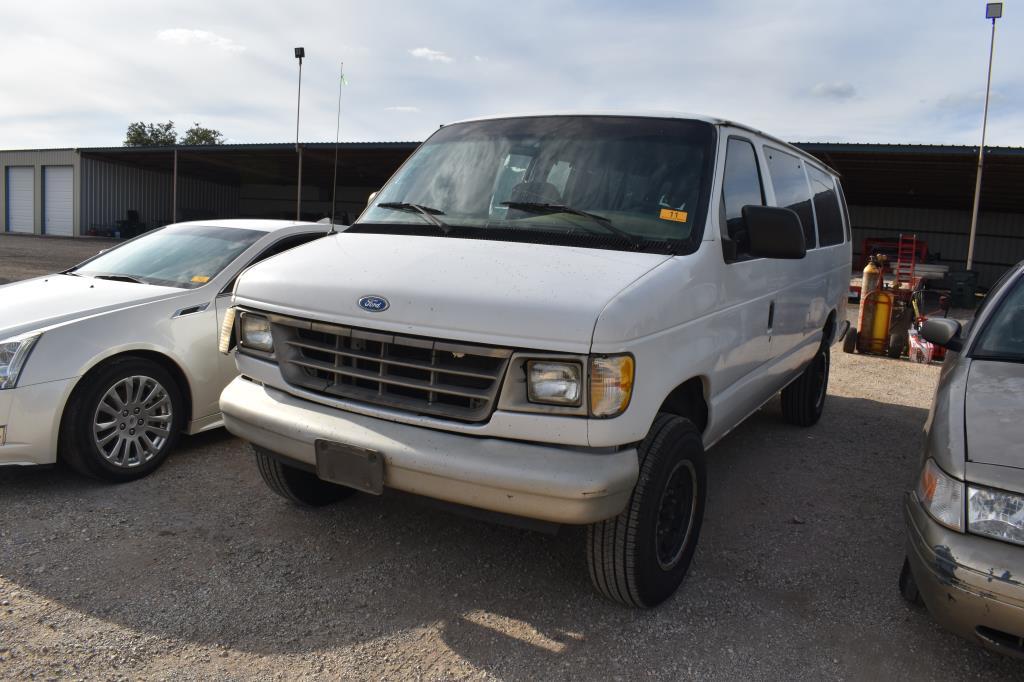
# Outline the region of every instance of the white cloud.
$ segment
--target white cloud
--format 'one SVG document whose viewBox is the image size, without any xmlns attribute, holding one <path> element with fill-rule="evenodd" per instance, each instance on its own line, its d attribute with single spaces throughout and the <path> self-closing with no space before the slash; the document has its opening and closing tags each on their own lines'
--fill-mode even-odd
<svg viewBox="0 0 1024 682">
<path fill-rule="evenodd" d="M 474 55 L 473 58 L 474 61 L 479 63 L 488 61 L 486 60 L 488 59 L 479 55 Z"/>
<path fill-rule="evenodd" d="M 409 50 L 409 54 L 416 58 L 445 63 L 451 63 L 455 60 L 444 52 L 425 47 L 417 47 Z"/>
<path fill-rule="evenodd" d="M 408 106 L 398 105 L 396 106 L 388 106 L 383 109 L 386 111 L 398 112 L 407 113 L 416 113 L 420 111 L 420 108 L 415 106 Z"/>
<path fill-rule="evenodd" d="M 169 29 L 158 32 L 158 39 L 164 41 L 184 46 L 195 45 L 206 45 L 230 52 L 240 52 L 246 50 L 245 46 L 237 44 L 233 40 L 209 31 L 194 29 Z"/>
<path fill-rule="evenodd" d="M 836 81 L 832 82 L 820 82 L 813 86 L 810 93 L 816 96 L 834 99 L 848 99 L 853 97 L 856 93 L 854 86 L 847 82 L 843 81 Z"/>
</svg>

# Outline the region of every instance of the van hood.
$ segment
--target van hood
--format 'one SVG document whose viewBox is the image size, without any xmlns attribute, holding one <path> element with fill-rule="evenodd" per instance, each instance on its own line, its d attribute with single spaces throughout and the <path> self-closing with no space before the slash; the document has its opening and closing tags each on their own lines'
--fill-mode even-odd
<svg viewBox="0 0 1024 682">
<path fill-rule="evenodd" d="M 496 345 L 573 352 L 589 352 L 595 323 L 604 306 L 623 289 L 671 257 L 664 255 L 573 247 L 439 237 L 345 233 L 293 249 L 246 270 L 235 286 L 235 303 L 263 310 L 352 326 Z M 370 296 L 386 299 L 387 308 L 373 312 L 359 306 L 359 299 Z"/>
<path fill-rule="evenodd" d="M 134 305 L 185 295 L 189 290 L 60 274 L 54 274 L 0 286 L 0 340 L 5 338 Z"/>
</svg>

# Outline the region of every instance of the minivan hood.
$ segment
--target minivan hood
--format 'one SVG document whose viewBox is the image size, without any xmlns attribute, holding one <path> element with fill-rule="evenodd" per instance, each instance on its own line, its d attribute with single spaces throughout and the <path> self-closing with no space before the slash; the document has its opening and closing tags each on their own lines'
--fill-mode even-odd
<svg viewBox="0 0 1024 682">
<path fill-rule="evenodd" d="M 55 274 L 0 286 L 0 339 L 129 306 L 186 294 L 189 290 L 143 284 L 96 279 L 90 277 Z"/>
<path fill-rule="evenodd" d="M 345 233 L 299 247 L 251 268 L 239 280 L 235 289 L 236 303 L 270 311 L 353 326 L 497 345 L 588 353 L 596 319 L 606 304 L 620 291 L 668 259 L 667 255 L 483 240 L 379 234 Z M 386 310 L 371 313 L 357 305 L 361 297 L 380 296 L 390 302 Z"/>
<path fill-rule="evenodd" d="M 1024 420 L 1020 419 L 1024 411 L 1024 366 L 1018 363 L 972 360 L 969 369 L 965 405 L 965 420 L 968 461 L 979 463 L 1024 468 L 1024 450 L 1020 447 L 1024 439 Z"/>
</svg>

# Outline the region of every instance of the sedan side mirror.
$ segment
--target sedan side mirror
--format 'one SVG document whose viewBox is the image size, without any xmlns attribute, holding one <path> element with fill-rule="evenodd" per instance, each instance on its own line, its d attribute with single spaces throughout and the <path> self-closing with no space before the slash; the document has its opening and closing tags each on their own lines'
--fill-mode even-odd
<svg viewBox="0 0 1024 682">
<path fill-rule="evenodd" d="M 373 203 L 377 196 L 379 192 L 376 191 L 371 193 L 368 197 L 367 202 L 367 206 L 369 206 Z"/>
<path fill-rule="evenodd" d="M 958 352 L 962 350 L 964 344 L 960 337 L 961 326 L 958 321 L 947 318 L 933 318 L 925 321 L 921 328 L 921 334 L 925 340 L 954 352 Z"/>
<path fill-rule="evenodd" d="M 748 205 L 741 208 L 749 242 L 749 252 L 753 257 L 784 259 L 803 259 L 807 253 L 803 229 L 799 216 L 791 209 L 778 207 Z"/>
</svg>

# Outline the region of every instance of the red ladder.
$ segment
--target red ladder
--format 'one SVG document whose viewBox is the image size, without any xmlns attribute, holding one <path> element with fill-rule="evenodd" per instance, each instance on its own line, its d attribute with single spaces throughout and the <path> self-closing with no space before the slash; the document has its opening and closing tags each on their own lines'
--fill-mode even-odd
<svg viewBox="0 0 1024 682">
<path fill-rule="evenodd" d="M 915 277 L 915 270 L 917 254 L 917 242 L 916 235 L 904 236 L 901 232 L 898 242 L 897 260 L 893 272 L 895 279 L 894 288 L 899 288 L 902 283 L 907 283 L 908 288 L 913 288 Z"/>
</svg>

